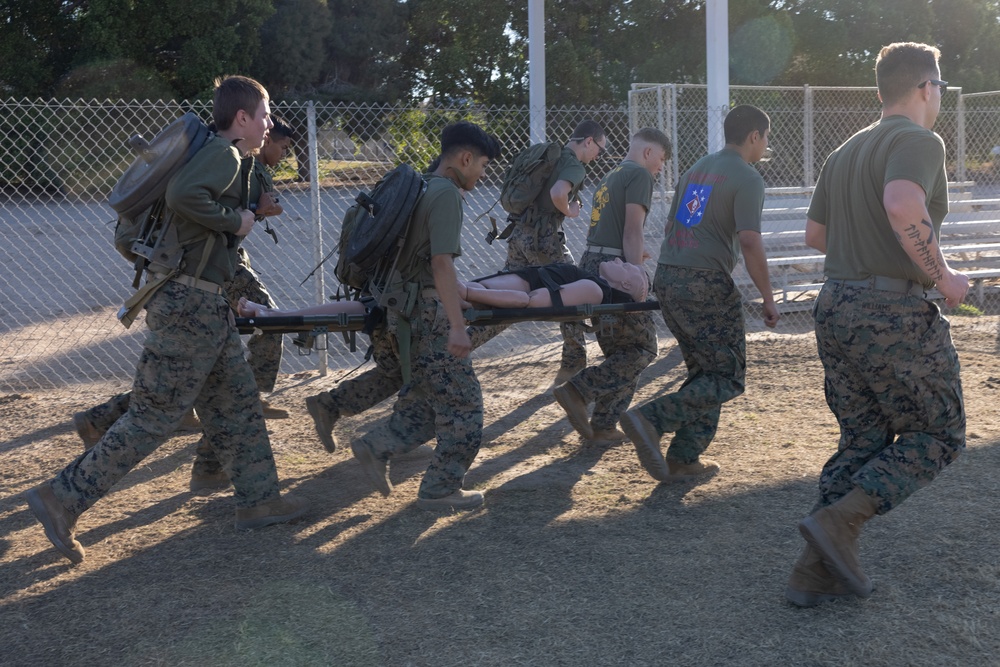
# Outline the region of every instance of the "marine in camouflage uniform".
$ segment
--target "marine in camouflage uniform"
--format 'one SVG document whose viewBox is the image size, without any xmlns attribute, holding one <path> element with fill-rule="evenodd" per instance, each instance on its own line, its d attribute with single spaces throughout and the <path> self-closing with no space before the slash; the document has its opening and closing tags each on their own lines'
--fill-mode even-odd
<svg viewBox="0 0 1000 667">
<path fill-rule="evenodd" d="M 248 192 L 240 176 L 240 155 L 233 141 L 252 142 L 255 134 L 261 143 L 270 125 L 267 100 L 259 84 L 243 77 L 230 77 L 221 82 L 216 93 L 216 110 L 221 96 L 238 95 L 241 102 L 259 95 L 255 113 L 237 111 L 235 118 L 216 123 L 222 128 L 168 183 L 166 205 L 174 212 L 178 235 L 185 247 L 181 275 L 164 283 L 146 304 L 148 332 L 135 374 L 128 410 L 94 445 L 51 480 L 27 492 L 30 507 L 45 528 L 47 537 L 70 561 L 81 562 L 85 553 L 73 535 L 77 518 L 103 496 L 138 463 L 167 439 L 193 405 L 198 411 L 205 431 L 235 488 L 237 528 L 253 528 L 296 518 L 305 512 L 306 502 L 293 497 L 280 498 L 277 474 L 257 392 L 222 286 L 232 276 L 235 263 L 235 245 L 226 238 L 251 230 L 254 218 L 246 209 Z"/>
<path fill-rule="evenodd" d="M 768 116 L 758 108 L 743 104 L 730 111 L 725 120 L 726 147 L 699 160 L 680 180 L 670 210 L 667 228 L 653 282 L 664 320 L 677 341 L 687 367 L 687 378 L 678 391 L 660 396 L 626 414 L 621 425 L 634 444 L 641 463 L 650 475 L 662 482 L 681 481 L 717 472 L 718 464 L 700 458 L 716 435 L 722 404 L 743 393 L 745 385 L 746 349 L 741 297 L 730 275 L 742 250 L 748 271 L 762 296 L 766 325 L 775 326 L 779 317 L 771 291 L 760 228 L 764 196 L 764 180 L 752 165 L 764 155 L 770 126 Z M 664 459 L 658 442 L 664 433 L 674 433 Z"/>
<path fill-rule="evenodd" d="M 944 142 L 932 129 L 939 111 L 945 82 L 939 80 L 938 49 L 924 44 L 896 43 L 881 49 L 875 68 L 884 111 L 880 120 L 852 137 L 829 156 L 821 172 L 808 212 L 806 243 L 826 254 L 826 282 L 813 309 L 819 356 L 824 366 L 826 399 L 842 430 L 837 450 L 820 473 L 818 500 L 810 515 L 798 524 L 807 544 L 794 566 L 785 592 L 788 601 L 803 607 L 846 596 L 869 597 L 874 587 L 861 566 L 857 545 L 864 522 L 897 506 L 958 457 L 965 444 L 965 420 L 958 357 L 951 340 L 949 324 L 935 304 L 925 299 L 925 290 L 936 285 L 951 307 L 960 303 L 968 289 L 967 277 L 949 268 L 936 241 L 948 206 Z"/>
<path fill-rule="evenodd" d="M 595 121 L 584 121 L 576 129 L 561 154 L 551 174 L 534 202 L 515 225 L 508 240 L 508 254 L 504 269 L 511 270 L 556 263 L 574 263 L 573 256 L 566 245 L 563 225 L 567 215 L 576 219 L 580 212 L 579 193 L 586 175 L 584 166 L 603 154 L 607 141 L 603 129 Z M 559 325 L 563 338 L 563 346 L 560 371 L 557 381 L 559 385 L 586 365 L 586 343 L 583 326 L 572 322 L 564 322 Z M 471 336 L 481 345 L 506 327 L 476 327 Z"/>
<path fill-rule="evenodd" d="M 282 339 L 280 334 L 254 333 L 247 342 L 248 358 L 259 392 L 269 392 L 273 390 L 280 366 Z M 244 248 L 240 245 L 237 250 L 237 264 L 233 278 L 224 284 L 225 296 L 234 312 L 241 296 L 272 308 L 277 306 L 250 265 L 249 257 Z M 90 434 L 90 438 L 85 438 L 85 444 L 105 433 L 128 410 L 131 392 L 123 392 L 112 397 L 107 401 L 74 416 L 74 422 L 81 435 Z M 192 476 L 192 491 L 207 492 L 228 487 L 229 482 L 216 455 L 204 437 L 198 442 Z M 256 202 L 273 210 L 273 205 L 262 199 L 262 194 L 273 192 L 273 183 L 269 174 L 259 159 L 247 156 L 242 162 L 241 177 L 247 185 L 249 201 Z M 264 402 L 265 418 L 287 417 L 288 412 L 270 407 Z M 258 220 L 264 219 L 258 214 Z"/>
<path fill-rule="evenodd" d="M 453 258 L 462 254 L 460 241 L 463 216 L 462 190 L 472 190 L 482 176 L 489 161 L 499 154 L 499 143 L 472 123 L 462 121 L 445 127 L 442 132 L 442 153 L 435 170 L 426 176 L 427 187 L 414 210 L 407 237 L 399 259 L 399 286 L 416 291 L 417 299 L 411 313 L 390 312 L 386 333 L 402 374 L 409 362 L 410 380 L 400 393 L 389 423 L 350 443 L 367 477 L 383 495 L 389 495 L 388 462 L 426 442 L 432 428 L 438 443 L 419 487 L 417 506 L 423 509 L 476 507 L 482 503 L 482 494 L 461 489 L 464 477 L 480 448 L 483 424 L 482 392 L 470 359 L 471 344 L 462 316 Z M 399 352 L 409 341 L 409 360 Z"/>
<path fill-rule="evenodd" d="M 630 405 L 641 373 L 657 356 L 657 339 L 652 317 L 648 311 L 620 315 L 604 315 L 593 318 L 597 339 L 605 358 L 601 364 L 585 368 L 568 381 L 573 386 L 555 390 L 555 396 L 566 408 L 573 424 L 575 411 L 581 418 L 580 403 L 594 403 L 593 414 L 581 435 L 595 443 L 609 444 L 625 439 L 616 427 L 620 417 Z M 640 267 L 646 255 L 643 233 L 647 216 L 651 206 L 654 178 L 662 169 L 665 160 L 670 154 L 670 141 L 663 133 L 653 128 L 643 128 L 632 137 L 626 159 L 602 179 L 595 190 L 586 250 L 579 265 L 584 270 L 596 274 L 602 262 L 620 260 Z"/>
</svg>

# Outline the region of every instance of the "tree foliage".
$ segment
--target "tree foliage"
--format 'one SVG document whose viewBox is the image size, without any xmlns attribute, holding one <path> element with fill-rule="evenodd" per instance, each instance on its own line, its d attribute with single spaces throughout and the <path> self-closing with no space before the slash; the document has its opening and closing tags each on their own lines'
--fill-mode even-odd
<svg viewBox="0 0 1000 667">
<path fill-rule="evenodd" d="M 517 0 L 471 3 L 467 0 L 4 0 L 0 5 L 0 92 L 17 96 L 73 95 L 123 97 L 157 93 L 187 98 L 208 92 L 215 76 L 237 72 L 258 78 L 277 95 L 349 102 L 393 102 L 416 99 L 453 104 L 523 105 L 528 99 L 527 1 Z M 1000 0 L 729 0 L 731 82 L 738 84 L 872 85 L 874 60 L 880 46 L 894 41 L 917 40 L 942 48 L 942 76 L 969 92 L 1000 88 Z M 705 82 L 705 0 L 545 0 L 547 100 L 551 106 L 623 103 L 633 82 Z"/>
<path fill-rule="evenodd" d="M 409 0 L 411 11 L 408 24 L 408 44 L 401 61 L 412 82 L 414 93 L 420 97 L 429 97 L 437 101 L 462 101 L 493 105 L 522 104 L 526 102 L 527 81 L 526 42 L 527 20 L 526 3 L 519 0 L 501 0 L 477 4 L 472 12 L 468 0 Z"/>
</svg>

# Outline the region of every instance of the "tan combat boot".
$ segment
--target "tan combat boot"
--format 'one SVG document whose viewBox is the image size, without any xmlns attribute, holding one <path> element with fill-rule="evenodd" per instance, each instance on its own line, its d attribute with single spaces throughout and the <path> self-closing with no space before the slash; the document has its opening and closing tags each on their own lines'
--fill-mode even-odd
<svg viewBox="0 0 1000 667">
<path fill-rule="evenodd" d="M 568 420 L 573 427 L 582 437 L 589 439 L 593 437 L 593 432 L 591 428 L 587 411 L 587 402 L 577 388 L 572 383 L 568 382 L 555 388 L 552 392 L 553 396 L 566 413 Z"/>
<path fill-rule="evenodd" d="M 279 523 L 285 523 L 293 521 L 301 517 L 307 512 L 309 505 L 305 499 L 290 494 L 285 495 L 250 508 L 240 508 L 236 510 L 235 526 L 237 530 L 251 530 Z"/>
<path fill-rule="evenodd" d="M 365 476 L 372 485 L 382 496 L 387 497 L 391 494 L 393 488 L 388 475 L 388 463 L 376 455 L 367 441 L 363 437 L 352 440 L 351 445 L 352 452 L 355 458 L 359 463 Z"/>
<path fill-rule="evenodd" d="M 632 442 L 640 462 L 644 469 L 655 479 L 662 482 L 667 480 L 670 474 L 667 463 L 660 449 L 660 437 L 651 423 L 637 410 L 629 410 L 623 414 L 620 421 L 622 429 Z"/>
<path fill-rule="evenodd" d="M 50 485 L 46 482 L 26 492 L 29 508 L 44 528 L 46 536 L 62 555 L 75 564 L 81 563 L 84 559 L 85 551 L 81 544 L 75 539 L 75 527 L 76 519 L 58 501 Z"/>
<path fill-rule="evenodd" d="M 284 409 L 275 407 L 270 404 L 269 401 L 262 398 L 261 400 L 263 415 L 265 419 L 286 419 L 290 416 L 288 411 Z"/>
<path fill-rule="evenodd" d="M 839 580 L 832 575 L 823 563 L 821 556 L 811 545 L 807 543 L 795 564 L 786 587 L 785 596 L 788 601 L 799 607 L 812 607 L 828 601 L 851 596 L 853 594 Z"/>
<path fill-rule="evenodd" d="M 308 413 L 312 417 L 317 434 L 327 452 L 334 453 L 339 445 L 333 432 L 335 424 L 339 417 L 339 412 L 328 409 L 320 402 L 320 395 L 312 396 L 306 398 L 306 405 Z"/>
<path fill-rule="evenodd" d="M 438 510 L 445 509 L 464 510 L 477 508 L 483 504 L 484 499 L 483 494 L 477 491 L 468 491 L 460 489 L 445 497 L 432 499 L 428 498 L 418 498 L 416 504 L 418 508 L 426 510 Z"/>
<path fill-rule="evenodd" d="M 817 511 L 799 522 L 800 533 L 819 553 L 829 571 L 853 593 L 861 597 L 869 597 L 872 591 L 872 583 L 861 567 L 858 543 L 862 525 L 876 514 L 877 502 L 861 489 L 857 487 L 838 501 Z"/>
<path fill-rule="evenodd" d="M 621 431 L 616 428 L 604 429 L 592 429 L 593 432 L 592 437 L 588 440 L 588 444 L 599 446 L 612 446 L 624 442 L 627 436 Z"/>
<path fill-rule="evenodd" d="M 691 463 L 684 463 L 668 457 L 667 462 L 669 473 L 668 478 L 662 481 L 667 483 L 684 482 L 707 476 L 711 476 L 718 472 L 720 468 L 719 464 L 713 461 L 705 459 L 701 459 Z"/>
<path fill-rule="evenodd" d="M 74 414 L 72 419 L 75 430 L 82 441 L 84 445 L 85 450 L 91 449 L 100 439 L 105 433 L 96 428 L 90 420 L 85 410 Z"/>
</svg>

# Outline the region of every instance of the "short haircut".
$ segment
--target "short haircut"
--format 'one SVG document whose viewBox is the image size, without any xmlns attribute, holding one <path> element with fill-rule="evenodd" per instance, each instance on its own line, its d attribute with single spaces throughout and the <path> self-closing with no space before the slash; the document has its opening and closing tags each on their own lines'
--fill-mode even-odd
<svg viewBox="0 0 1000 667">
<path fill-rule="evenodd" d="M 636 132 L 632 138 L 657 145 L 663 148 L 668 159 L 672 156 L 672 148 L 671 143 L 667 135 L 658 129 L 650 127 L 645 127 Z"/>
<path fill-rule="evenodd" d="M 900 42 L 888 45 L 882 48 L 876 60 L 876 82 L 883 105 L 891 105 L 902 101 L 910 91 L 924 81 L 934 77 L 938 68 L 940 52 L 936 47 L 925 44 L 912 42 Z"/>
<path fill-rule="evenodd" d="M 764 111 L 752 105 L 738 105 L 729 111 L 724 120 L 724 136 L 727 144 L 742 145 L 753 131 L 758 131 L 763 136 L 770 127 L 770 119 Z"/>
<path fill-rule="evenodd" d="M 570 138 L 569 141 L 574 142 L 583 142 L 588 138 L 592 138 L 596 141 L 605 138 L 605 133 L 600 124 L 593 120 L 587 119 L 578 124 Z"/>
<path fill-rule="evenodd" d="M 289 138 L 295 141 L 297 138 L 295 131 L 281 118 L 272 114 L 271 118 L 273 125 L 268 134 L 274 139 Z"/>
<path fill-rule="evenodd" d="M 468 150 L 479 156 L 485 156 L 492 161 L 500 156 L 501 151 L 499 142 L 494 136 L 490 135 L 477 125 L 468 121 L 459 121 L 445 126 L 441 133 L 441 155 L 446 156 L 464 150 Z"/>
<path fill-rule="evenodd" d="M 242 76 L 229 76 L 216 78 L 213 105 L 213 121 L 218 131 L 225 131 L 230 128 L 238 112 L 243 110 L 251 114 L 255 114 L 262 100 L 269 99 L 267 92 L 260 83 L 250 78 Z"/>
</svg>

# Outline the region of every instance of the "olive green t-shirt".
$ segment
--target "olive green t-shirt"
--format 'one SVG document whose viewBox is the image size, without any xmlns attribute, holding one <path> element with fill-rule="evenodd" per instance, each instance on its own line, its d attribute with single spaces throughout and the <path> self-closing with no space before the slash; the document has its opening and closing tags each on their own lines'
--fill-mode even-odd
<svg viewBox="0 0 1000 667">
<path fill-rule="evenodd" d="M 826 227 L 826 251 L 825 272 L 830 279 L 855 280 L 877 275 L 912 280 L 930 288 L 934 282 L 912 262 L 895 236 L 883 204 L 884 186 L 893 180 L 906 180 L 921 186 L 926 194 L 926 204 L 935 233 L 939 235 L 941 223 L 948 211 L 947 177 L 944 164 L 945 148 L 940 136 L 902 116 L 890 116 L 860 131 L 831 153 L 823 167 L 809 208 L 808 217 Z"/>
<path fill-rule="evenodd" d="M 551 174 L 536 198 L 533 207 L 536 216 L 556 216 L 560 219 L 565 218 L 564 214 L 555 207 L 551 197 L 550 192 L 557 182 L 561 180 L 569 182 L 572 186 L 567 200 L 572 202 L 577 196 L 583 184 L 586 174 L 584 166 L 569 147 L 564 146 L 560 156 Z"/>
<path fill-rule="evenodd" d="M 654 183 L 653 178 L 647 169 L 635 162 L 627 160 L 606 174 L 600 182 L 594 194 L 590 225 L 587 240 L 587 244 L 621 249 L 624 237 L 626 205 L 631 204 L 638 204 L 648 212 L 650 208 Z"/>
<path fill-rule="evenodd" d="M 682 176 L 676 189 L 668 218 L 668 227 L 661 247 L 659 263 L 668 265 L 719 270 L 731 273 L 740 255 L 738 231 L 760 231 L 764 197 L 764 182 L 758 171 L 750 165 L 733 149 L 725 148 L 701 159 Z"/>
<path fill-rule="evenodd" d="M 414 210 L 406 240 L 399 259 L 399 269 L 403 282 L 417 282 L 423 288 L 434 287 L 431 256 L 442 254 L 457 256 L 462 254 L 460 242 L 463 220 L 463 202 L 460 190 L 450 179 L 432 174 L 426 174 L 422 177 L 427 181 L 427 187 Z"/>
</svg>

